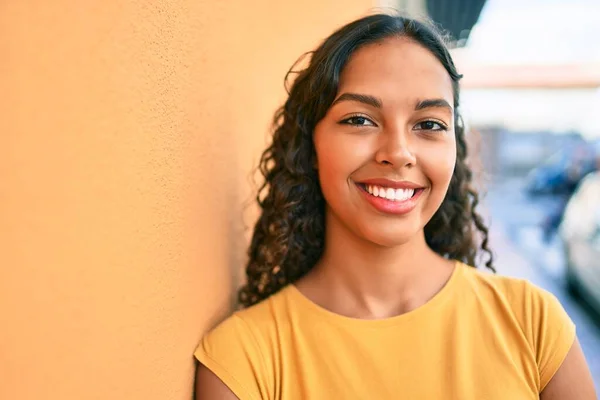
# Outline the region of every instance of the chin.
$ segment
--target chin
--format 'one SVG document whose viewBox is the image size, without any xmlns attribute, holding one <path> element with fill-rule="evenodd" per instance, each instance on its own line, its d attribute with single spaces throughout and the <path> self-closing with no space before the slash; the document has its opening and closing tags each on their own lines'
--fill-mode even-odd
<svg viewBox="0 0 600 400">
<path fill-rule="evenodd" d="M 390 248 L 399 246 L 407 243 L 419 236 L 422 235 L 422 228 L 419 226 L 415 226 L 412 224 L 399 223 L 394 226 L 379 226 L 371 224 L 367 227 L 363 227 L 360 231 L 360 236 L 365 240 L 381 247 Z"/>
</svg>

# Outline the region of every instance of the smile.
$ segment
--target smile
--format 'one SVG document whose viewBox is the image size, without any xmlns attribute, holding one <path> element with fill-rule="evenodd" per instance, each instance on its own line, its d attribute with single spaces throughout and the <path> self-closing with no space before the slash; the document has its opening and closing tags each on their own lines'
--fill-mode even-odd
<svg viewBox="0 0 600 400">
<path fill-rule="evenodd" d="M 396 189 L 388 187 L 379 186 L 373 185 L 364 185 L 364 189 L 370 194 L 376 197 L 384 198 L 388 200 L 395 201 L 404 201 L 409 199 L 413 197 L 415 193 L 415 189 Z"/>
<path fill-rule="evenodd" d="M 408 213 L 415 208 L 421 195 L 425 189 L 423 188 L 396 188 L 379 185 L 363 183 L 355 183 L 365 200 L 378 211 L 387 214 L 403 215 Z"/>
</svg>

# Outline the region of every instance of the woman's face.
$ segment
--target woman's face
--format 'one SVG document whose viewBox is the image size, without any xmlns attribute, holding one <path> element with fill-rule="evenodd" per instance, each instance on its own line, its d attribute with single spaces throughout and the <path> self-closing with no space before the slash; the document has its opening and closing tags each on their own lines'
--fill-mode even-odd
<svg viewBox="0 0 600 400">
<path fill-rule="evenodd" d="M 403 38 L 392 38 L 379 43 L 366 46 L 356 51 L 342 73 L 338 92 L 335 100 L 325 116 L 316 126 L 314 137 L 320 183 L 327 205 L 327 229 L 344 228 L 369 241 L 387 247 L 402 244 L 419 234 L 440 206 L 446 194 L 454 169 L 456 158 L 452 82 L 450 76 L 435 56 L 422 46 Z"/>
</svg>

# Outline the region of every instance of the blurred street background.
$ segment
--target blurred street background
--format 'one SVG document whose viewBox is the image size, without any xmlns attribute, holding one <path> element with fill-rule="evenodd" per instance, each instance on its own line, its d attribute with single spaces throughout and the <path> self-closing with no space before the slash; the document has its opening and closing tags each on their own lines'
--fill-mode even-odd
<svg viewBox="0 0 600 400">
<path fill-rule="evenodd" d="M 448 33 L 453 43 L 453 56 L 459 70 L 463 74 L 461 108 L 468 129 L 473 165 L 479 171 L 477 184 L 484 193 L 483 211 L 491 227 L 491 246 L 495 253 L 498 273 L 526 278 L 557 296 L 577 326 L 578 334 L 597 387 L 600 387 L 600 172 L 600 41 L 600 1 L 593 0 L 392 0 L 381 2 L 381 6 L 396 8 L 408 14 L 430 18 Z"/>
</svg>

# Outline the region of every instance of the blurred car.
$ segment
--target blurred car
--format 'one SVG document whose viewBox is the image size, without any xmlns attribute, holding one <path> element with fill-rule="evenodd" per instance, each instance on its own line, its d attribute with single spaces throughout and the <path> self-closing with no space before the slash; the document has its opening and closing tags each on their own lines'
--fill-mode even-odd
<svg viewBox="0 0 600 400">
<path fill-rule="evenodd" d="M 588 174 L 582 181 L 568 203 L 559 230 L 559 234 L 564 246 L 565 256 L 567 262 L 566 281 L 571 292 L 581 295 L 596 311 L 600 312 L 600 171 Z"/>
<path fill-rule="evenodd" d="M 570 195 L 574 191 L 581 179 L 596 169 L 596 159 L 600 152 L 597 145 L 585 144 L 581 144 L 576 146 L 565 148 L 556 153 L 540 166 L 531 170 L 527 177 L 526 190 L 528 194 L 532 196 L 543 195 Z"/>
</svg>

